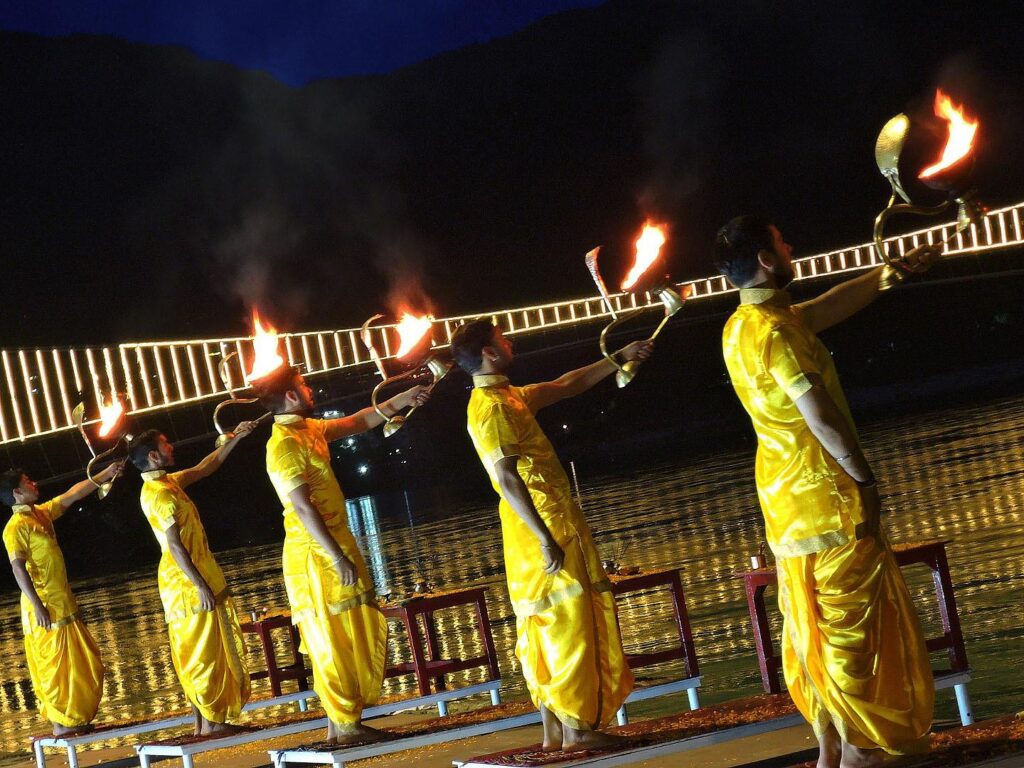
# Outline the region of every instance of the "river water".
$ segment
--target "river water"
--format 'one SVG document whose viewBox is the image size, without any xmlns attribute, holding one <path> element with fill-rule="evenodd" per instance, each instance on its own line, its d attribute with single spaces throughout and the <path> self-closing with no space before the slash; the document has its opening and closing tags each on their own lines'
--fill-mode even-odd
<svg viewBox="0 0 1024 768">
<path fill-rule="evenodd" d="M 975 676 L 969 687 L 979 719 L 1024 708 L 1020 672 L 1024 659 L 1021 601 L 1024 584 L 1024 397 L 862 425 L 862 438 L 883 485 L 889 531 L 894 542 L 928 538 L 952 539 L 948 552 L 968 653 Z M 704 683 L 701 700 L 710 703 L 756 692 L 761 688 L 742 584 L 731 575 L 748 564 L 763 537 L 753 481 L 753 454 L 748 448 L 685 461 L 677 459 L 620 475 L 601 475 L 589 468 L 580 477 L 584 506 L 603 556 L 646 569 L 680 567 Z M 495 502 L 440 504 L 400 497 L 350 499 L 350 521 L 362 538 L 379 590 L 400 594 L 425 575 L 437 589 L 480 584 L 490 586 L 488 604 L 508 699 L 526 695 L 514 658 L 515 624 L 503 586 L 500 538 Z M 108 666 L 99 721 L 139 718 L 186 707 L 172 669 L 153 567 L 143 570 L 76 582 L 73 587 L 90 628 Z M 28 735 L 44 730 L 35 710 L 24 658 L 15 593 L 0 595 L 0 760 L 26 757 Z M 242 611 L 257 605 L 286 606 L 280 574 L 279 545 L 222 552 L 218 555 Z M 676 633 L 666 593 L 655 592 L 621 601 L 620 618 L 627 650 L 664 646 Z M 445 652 L 476 655 L 481 648 L 469 612 L 439 614 L 438 626 Z M 925 569 L 909 569 L 906 574 L 929 635 L 939 626 L 930 577 Z M 682 708 L 686 698 L 672 697 L 636 707 L 634 715 Z M 957 711 L 950 690 L 937 695 L 936 718 L 951 720 Z M 668 665 L 638 674 L 642 682 L 679 673 L 679 666 Z M 392 625 L 391 658 L 407 654 L 397 625 Z M 409 677 L 387 681 L 388 694 L 412 690 Z M 457 674 L 455 684 L 484 679 L 481 670 Z M 939 653 L 932 658 L 937 669 L 948 663 Z M 257 694 L 266 693 L 265 680 L 253 685 Z M 251 662 L 259 658 L 253 645 Z"/>
</svg>

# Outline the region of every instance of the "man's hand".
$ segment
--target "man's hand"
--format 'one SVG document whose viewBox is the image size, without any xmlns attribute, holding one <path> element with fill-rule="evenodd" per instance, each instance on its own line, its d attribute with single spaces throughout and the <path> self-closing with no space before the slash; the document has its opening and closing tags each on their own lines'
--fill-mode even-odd
<svg viewBox="0 0 1024 768">
<path fill-rule="evenodd" d="M 557 574 L 563 567 L 565 555 L 563 551 L 556 541 L 552 538 L 550 541 L 541 543 L 541 553 L 544 560 L 544 572 L 551 575 Z"/>
<path fill-rule="evenodd" d="M 105 468 L 95 476 L 95 480 L 101 484 L 112 481 L 118 477 L 123 473 L 127 460 L 126 458 L 112 463 Z"/>
<path fill-rule="evenodd" d="M 358 578 L 357 570 L 353 562 L 345 555 L 340 555 L 333 563 L 343 586 L 353 586 L 356 582 Z"/>
<path fill-rule="evenodd" d="M 231 431 L 233 435 L 233 439 L 238 439 L 243 437 L 252 432 L 256 425 L 256 421 L 244 421 L 240 423 Z"/>
<path fill-rule="evenodd" d="M 649 339 L 644 339 L 633 342 L 624 347 L 617 353 L 624 361 L 629 362 L 635 361 L 640 362 L 646 361 L 651 355 L 653 350 L 654 342 Z"/>
<path fill-rule="evenodd" d="M 881 502 L 877 484 L 873 483 L 868 486 L 863 486 L 859 487 L 863 508 L 864 521 L 868 535 L 878 539 L 880 534 L 880 524 Z"/>
<path fill-rule="evenodd" d="M 416 385 L 394 397 L 390 402 L 391 406 L 397 411 L 402 410 L 407 407 L 424 405 L 431 399 L 431 392 L 428 391 L 428 385 Z"/>
<path fill-rule="evenodd" d="M 37 626 L 47 630 L 51 629 L 52 623 L 48 610 L 41 600 L 36 600 L 33 605 L 33 610 Z"/>
<path fill-rule="evenodd" d="M 208 584 L 204 582 L 197 587 L 201 610 L 205 612 L 210 612 L 215 610 L 216 602 L 214 594 Z"/>
<path fill-rule="evenodd" d="M 932 267 L 942 257 L 942 246 L 935 244 L 924 244 L 914 248 L 905 254 L 902 260 L 905 264 L 908 270 L 915 273 L 923 273 Z"/>
</svg>

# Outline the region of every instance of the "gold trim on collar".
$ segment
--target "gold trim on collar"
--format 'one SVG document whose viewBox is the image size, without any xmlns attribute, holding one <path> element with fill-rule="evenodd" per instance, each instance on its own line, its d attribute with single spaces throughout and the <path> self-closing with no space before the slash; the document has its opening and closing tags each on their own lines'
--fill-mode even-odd
<svg viewBox="0 0 1024 768">
<path fill-rule="evenodd" d="M 166 476 L 167 472 L 163 469 L 158 469 L 142 472 L 141 476 L 144 481 L 154 481 Z"/>
<path fill-rule="evenodd" d="M 21 514 L 26 515 L 31 515 L 33 511 L 33 505 L 21 504 L 14 504 L 12 507 L 12 512 Z"/>
<path fill-rule="evenodd" d="M 791 304 L 791 299 L 788 293 L 784 290 L 769 288 L 744 288 L 740 290 L 740 300 L 741 304 L 762 304 L 770 302 L 787 306 Z"/>
<path fill-rule="evenodd" d="M 299 414 L 288 413 L 284 414 L 275 414 L 274 419 L 275 423 L 286 425 L 304 422 L 305 418 Z"/>
<path fill-rule="evenodd" d="M 509 380 L 507 376 L 500 374 L 477 374 L 472 377 L 474 387 L 504 387 L 509 386 Z"/>
</svg>

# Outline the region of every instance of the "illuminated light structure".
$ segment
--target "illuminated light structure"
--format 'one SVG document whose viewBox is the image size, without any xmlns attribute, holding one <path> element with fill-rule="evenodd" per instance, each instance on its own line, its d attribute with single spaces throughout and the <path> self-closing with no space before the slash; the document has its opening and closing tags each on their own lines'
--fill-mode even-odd
<svg viewBox="0 0 1024 768">
<path fill-rule="evenodd" d="M 87 412 L 98 415 L 102 392 L 127 392 L 131 416 L 222 398 L 228 393 L 217 372 L 219 362 L 228 351 L 239 352 L 225 367 L 234 387 L 245 387 L 245 373 L 239 361 L 253 358 L 251 337 L 130 343 L 104 347 L 0 350 L 0 446 L 77 428 L 71 416 L 80 391 L 88 394 Z M 884 242 L 900 256 L 920 244 L 942 244 L 946 257 L 973 255 L 1024 246 L 1024 200 L 1010 206 L 989 212 L 960 232 L 956 221 L 887 238 Z M 609 319 L 611 315 L 599 295 L 581 299 L 439 319 L 433 325 L 437 345 L 445 346 L 460 323 L 485 315 L 500 325 L 509 336 Z M 303 365 L 306 378 L 374 364 L 359 338 L 359 328 L 280 334 L 288 364 Z M 882 264 L 873 242 L 794 260 L 797 281 L 862 270 Z M 716 276 L 683 282 L 691 288 L 690 301 L 731 292 L 725 278 Z M 651 294 L 617 293 L 608 298 L 617 313 L 640 307 L 662 308 L 661 302 Z M 369 328 L 376 346 L 386 358 L 394 357 L 391 340 L 394 324 Z M 99 423 L 95 417 L 85 423 Z"/>
</svg>

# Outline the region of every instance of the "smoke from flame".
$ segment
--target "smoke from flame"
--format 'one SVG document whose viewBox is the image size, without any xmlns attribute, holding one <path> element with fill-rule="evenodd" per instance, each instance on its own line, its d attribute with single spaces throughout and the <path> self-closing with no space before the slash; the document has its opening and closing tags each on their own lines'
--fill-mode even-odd
<svg viewBox="0 0 1024 768">
<path fill-rule="evenodd" d="M 116 396 L 112 396 L 110 403 L 105 405 L 100 403 L 99 407 L 101 423 L 98 432 L 99 437 L 107 437 L 112 431 L 118 423 L 124 412 L 124 408 L 121 402 Z"/>
<path fill-rule="evenodd" d="M 936 91 L 934 114 L 948 122 L 948 138 L 942 154 L 938 162 L 924 169 L 918 176 L 923 179 L 931 177 L 959 161 L 971 151 L 974 139 L 979 123 L 970 121 L 963 111 L 963 107 L 954 106 L 949 96 L 940 89 Z"/>
<path fill-rule="evenodd" d="M 418 317 L 408 312 L 403 312 L 402 317 L 396 327 L 401 341 L 395 357 L 401 358 L 413 351 L 419 344 L 426 334 L 430 332 L 433 318 L 429 316 Z"/>
<path fill-rule="evenodd" d="M 276 370 L 284 364 L 284 360 L 278 352 L 278 332 L 269 322 L 265 328 L 262 324 L 257 309 L 253 308 L 253 344 L 254 356 L 252 368 L 246 377 L 247 383 L 264 377 Z"/>
<path fill-rule="evenodd" d="M 621 285 L 622 290 L 629 290 L 657 259 L 661 248 L 666 241 L 664 228 L 647 222 L 644 226 L 642 233 L 636 242 L 636 253 L 633 265 Z"/>
</svg>

